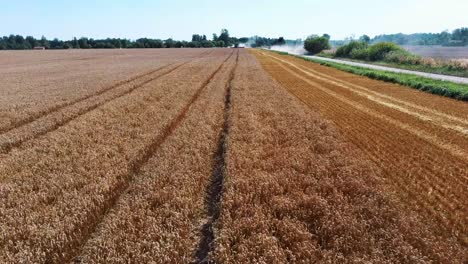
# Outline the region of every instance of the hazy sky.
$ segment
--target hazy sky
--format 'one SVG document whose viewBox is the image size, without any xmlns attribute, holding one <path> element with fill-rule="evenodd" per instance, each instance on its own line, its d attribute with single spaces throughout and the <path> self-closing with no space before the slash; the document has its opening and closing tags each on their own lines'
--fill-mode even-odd
<svg viewBox="0 0 468 264">
<path fill-rule="evenodd" d="M 79 37 L 84 36 L 96 38 L 117 37 L 135 39 L 140 37 L 184 39 L 188 41 L 193 33 L 205 34 L 211 38 L 212 33 L 219 33 L 221 28 L 227 28 L 234 37 L 258 35 L 272 37 L 282 36 L 293 39 L 306 37 L 306 35 L 328 33 L 335 39 L 341 39 L 352 35 L 359 36 L 365 33 L 371 36 L 384 33 L 440 32 L 447 29 L 452 30 L 463 26 L 468 28 L 468 0 L 354 0 L 350 1 L 338 0 L 300 0 L 278 1 L 242 0 L 218 1 L 214 0 L 178 1 L 139 0 L 135 1 L 113 0 L 0 0 L 0 35 L 19 34 L 39 37 L 43 34 L 48 38 L 70 39 L 74 36 Z"/>
</svg>

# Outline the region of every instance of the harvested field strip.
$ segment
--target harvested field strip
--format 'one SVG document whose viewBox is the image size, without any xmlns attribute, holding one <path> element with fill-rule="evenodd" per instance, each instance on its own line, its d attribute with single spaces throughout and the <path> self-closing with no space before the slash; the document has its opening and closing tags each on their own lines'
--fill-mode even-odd
<svg viewBox="0 0 468 264">
<path fill-rule="evenodd" d="M 443 192 L 445 187 L 444 183 L 446 179 L 440 179 L 442 182 L 441 183 L 424 181 L 418 183 L 422 188 L 424 192 L 429 192 L 436 191 L 431 194 L 435 197 L 442 206 L 447 207 L 446 210 L 457 210 L 458 204 L 458 199 L 462 199 L 463 191 L 466 185 L 466 182 L 455 182 L 462 185 L 458 185 L 461 190 L 452 198 L 456 201 L 446 201 L 439 192 Z M 377 114 L 369 109 L 358 104 L 350 102 L 349 100 L 344 99 L 344 98 L 332 93 L 332 95 L 343 102 L 351 105 L 357 109 L 371 116 L 382 119 L 393 125 L 397 126 L 423 138 L 427 140 L 431 139 L 430 135 L 425 135 L 421 136 L 421 132 L 410 127 L 405 124 L 395 120 L 382 115 Z M 458 153 L 456 149 L 452 149 L 451 146 L 447 146 L 446 150 L 452 151 L 456 155 L 460 155 L 461 157 L 465 157 L 465 153 Z M 423 208 L 428 208 L 429 204 L 424 201 L 426 200 L 421 200 L 419 205 Z M 302 79 L 310 84 L 314 85 L 315 88 L 322 89 L 318 84 L 308 81 L 310 80 Z M 444 149 L 445 145 L 441 144 L 436 141 L 431 142 L 437 145 Z M 408 191 L 409 191 L 405 182 L 399 187 Z M 295 75 L 298 78 L 302 78 L 302 76 Z M 433 177 L 439 177 L 436 175 L 429 175 Z M 443 221 L 446 219 L 442 218 L 440 219 Z M 295 73 L 289 72 L 294 75 Z M 392 157 L 396 159 L 396 156 Z"/>
<path fill-rule="evenodd" d="M 447 179 L 437 174 L 429 174 L 425 176 L 429 178 L 422 182 L 418 182 L 425 192 L 430 192 L 433 200 L 435 198 L 442 207 L 446 207 L 444 212 L 450 212 L 450 210 L 455 210 L 454 216 L 458 216 L 463 213 L 463 207 L 467 207 L 465 203 L 461 203 L 462 207 L 460 209 L 460 201 L 464 201 L 463 197 L 464 191 L 466 187 L 466 174 L 462 174 L 461 177 L 462 182 L 457 181 L 456 175 L 452 176 L 451 181 L 452 181 L 451 185 L 453 185 L 458 190 L 454 195 L 453 191 L 448 197 L 441 198 L 438 192 L 441 188 L 444 193 L 448 191 L 444 189 L 447 187 Z M 444 217 L 440 216 L 440 220 L 446 223 L 454 224 L 458 224 L 449 217 L 448 220 Z M 426 209 L 429 207 L 425 200 L 420 200 L 421 206 Z M 408 183 L 404 183 L 399 187 L 404 189 L 408 189 L 406 185 L 404 185 Z M 428 157 L 430 164 L 435 162 L 431 159 L 432 157 Z M 432 181 L 431 177 L 432 178 L 439 178 L 439 181 Z M 386 119 L 387 122 L 392 123 L 391 120 Z M 446 193 L 441 196 L 447 196 Z M 369 115 L 373 112 L 368 112 Z M 401 125 L 400 123 L 395 125 Z M 362 111 L 369 110 L 366 109 Z M 401 127 L 405 127 L 404 125 Z"/>
<path fill-rule="evenodd" d="M 334 82 L 311 75 L 301 75 L 302 71 L 288 64 L 275 60 L 270 57 L 259 56 L 263 66 L 269 72 L 293 94 L 311 108 L 320 110 L 325 116 L 335 122 L 345 136 L 366 153 L 383 171 L 388 185 L 399 194 L 402 202 L 428 219 L 433 219 L 446 236 L 456 236 L 462 244 L 466 242 L 467 210 L 466 193 L 468 174 L 466 166 L 468 149 L 465 135 L 439 125 L 431 126 L 423 123 L 431 121 L 416 121 L 420 118 L 405 113 L 397 114 L 399 110 L 391 107 L 385 110 L 386 105 L 378 105 L 374 101 L 345 90 Z M 442 138 L 444 128 L 447 135 Z M 420 96 L 433 96 L 421 94 Z"/>
<path fill-rule="evenodd" d="M 330 123 L 301 103 L 267 75 L 251 55 L 240 56 L 238 69 L 233 82 L 233 87 L 226 174 L 220 219 L 216 225 L 216 247 L 212 254 L 215 263 L 341 263 L 368 262 L 372 263 L 437 262 L 461 261 L 465 258 L 463 248 L 451 237 L 437 234 L 432 225 L 425 225 L 418 216 L 407 210 L 388 194 L 382 183 L 381 173 L 366 156 L 353 145 L 345 143 L 342 137 Z M 265 62 L 265 57 L 258 57 L 271 74 L 283 73 L 295 85 L 303 85 L 281 67 L 276 67 L 273 73 L 268 68 L 278 65 L 272 61 Z M 342 104 L 329 105 L 327 101 L 322 103 L 331 109 L 340 108 Z"/>
<path fill-rule="evenodd" d="M 223 129 L 220 134 L 217 145 L 217 150 L 215 154 L 215 162 L 211 177 L 211 182 L 209 188 L 207 189 L 206 206 L 206 210 L 208 214 L 208 221 L 202 226 L 202 236 L 195 255 L 198 263 L 211 263 L 212 261 L 209 257 L 215 248 L 214 241 L 215 241 L 214 226 L 218 220 L 220 215 L 224 181 L 226 177 L 226 159 L 228 142 L 230 108 L 231 104 L 232 83 L 234 78 L 235 71 L 237 67 L 239 58 L 239 50 L 236 57 L 236 63 L 229 75 L 225 97 Z"/>
<path fill-rule="evenodd" d="M 462 136 L 450 133 L 451 131 L 447 131 L 438 126 L 434 126 L 432 122 L 421 122 L 421 120 L 413 119 L 405 115 L 399 114 L 391 109 L 387 109 L 383 107 L 372 106 L 372 110 L 376 112 L 380 112 L 380 116 L 388 120 L 387 121 L 403 128 L 414 134 L 427 140 L 442 148 L 447 149 L 457 155 L 461 158 L 466 160 L 468 156 L 464 150 L 468 150 L 468 141 L 466 136 Z M 336 89 L 333 86 L 327 85 L 327 81 L 320 84 L 324 88 L 345 94 L 346 98 L 350 98 L 354 100 L 351 104 L 355 104 L 359 105 L 358 102 L 366 103 L 365 100 L 362 100 L 351 93 L 345 93 Z M 468 182 L 466 177 L 461 176 L 461 182 L 455 182 L 463 184 L 461 186 L 465 186 Z M 369 111 L 369 109 L 363 108 L 360 104 L 360 109 L 364 111 Z M 400 120 L 405 120 L 404 124 L 395 120 L 395 119 Z M 311 83 L 316 86 L 320 85 L 316 83 Z M 387 117 L 394 117 L 394 119 L 388 119 Z M 369 113 L 375 115 L 375 113 L 371 112 Z M 457 178 L 451 180 L 457 181 Z M 337 97 L 337 93 L 333 94 Z M 371 106 L 368 102 L 367 106 Z M 301 78 L 303 77 L 299 76 L 297 77 Z M 425 130 L 428 133 L 424 133 Z"/>
<path fill-rule="evenodd" d="M 436 123 L 464 134 L 468 136 L 468 120 L 465 118 L 461 118 L 431 109 L 412 103 L 398 99 L 394 97 L 373 91 L 363 86 L 344 81 L 329 75 L 324 74 L 312 69 L 309 69 L 305 67 L 301 67 L 287 61 L 265 53 L 261 53 L 265 55 L 287 64 L 316 79 L 325 80 L 343 88 L 348 89 L 359 95 L 363 96 L 377 103 L 384 104 L 385 106 L 394 108 L 398 110 L 417 117 L 423 120 L 429 120 Z M 450 124 L 454 122 L 454 125 Z M 415 112 L 419 110 L 420 112 Z"/>
<path fill-rule="evenodd" d="M 322 90 L 323 92 L 327 93 L 341 101 L 350 105 L 361 111 L 365 112 L 370 115 L 384 120 L 387 122 L 406 130 L 411 133 L 427 141 L 432 144 L 448 151 L 453 155 L 468 161 L 468 156 L 464 149 L 457 146 L 449 143 L 445 143 L 443 139 L 438 138 L 430 134 L 428 134 L 414 128 L 406 123 L 401 122 L 397 120 L 388 117 L 388 116 L 377 113 L 366 107 L 365 106 L 354 101 L 349 100 L 345 97 L 340 95 L 339 94 L 328 89 L 324 88 L 319 84 L 308 79 L 300 75 L 280 64 L 277 64 L 282 68 L 296 77 L 308 83 L 314 87 L 314 88 Z"/>
<path fill-rule="evenodd" d="M 64 106 L 37 117 L 29 122 L 24 123 L 20 126 L 9 130 L 0 135 L 0 154 L 6 154 L 14 148 L 17 147 L 26 141 L 30 140 L 54 130 L 64 125 L 77 117 L 95 109 L 106 103 L 129 94 L 137 89 L 170 73 L 187 64 L 193 60 L 189 60 L 174 67 L 170 67 L 174 64 L 161 67 L 157 70 L 153 71 L 149 74 L 140 75 L 138 78 L 133 78 L 129 81 L 125 81 L 118 85 L 114 85 L 97 93 Z M 155 73 L 159 73 L 156 76 L 150 76 Z"/>
<path fill-rule="evenodd" d="M 273 53 L 267 53 L 269 55 L 287 62 L 292 62 L 296 67 L 300 67 L 320 76 L 349 85 L 355 88 L 370 92 L 376 92 L 372 95 L 377 95 L 384 98 L 393 100 L 395 102 L 420 110 L 443 117 L 461 122 L 465 124 L 467 121 L 468 109 L 460 107 L 467 103 L 435 95 L 432 95 L 403 86 L 370 79 L 345 72 L 293 57 L 287 56 L 279 56 Z"/>
<path fill-rule="evenodd" d="M 235 67 L 235 59 L 231 58 L 201 93 L 198 100 L 193 103 L 184 119 L 167 138 L 157 151 L 142 168 L 140 174 L 136 176 L 129 189 L 122 196 L 100 225 L 97 231 L 86 244 L 76 259 L 85 263 L 93 262 L 116 262 L 125 261 L 130 258 L 137 263 L 159 262 L 186 263 L 194 261 L 197 244 L 202 236 L 201 227 L 209 213 L 205 211 L 205 193 L 203 189 L 209 187 L 214 164 L 217 164 L 216 155 L 218 147 L 218 140 L 222 133 L 224 107 L 229 78 Z"/>
<path fill-rule="evenodd" d="M 72 257 L 93 231 L 115 199 L 125 188 L 132 176 L 149 157 L 153 146 L 166 134 L 170 132 L 178 121 L 185 116 L 187 105 L 196 100 L 203 88 L 213 77 L 228 56 L 227 50 L 216 50 L 214 56 L 192 62 L 166 76 L 144 86 L 136 92 L 91 111 L 54 131 L 34 140 L 11 152 L 0 161 L 0 171 L 2 186 L 0 197 L 0 221 L 5 224 L 0 226 L 0 262 L 9 262 L 13 260 L 27 262 L 62 262 Z"/>
</svg>

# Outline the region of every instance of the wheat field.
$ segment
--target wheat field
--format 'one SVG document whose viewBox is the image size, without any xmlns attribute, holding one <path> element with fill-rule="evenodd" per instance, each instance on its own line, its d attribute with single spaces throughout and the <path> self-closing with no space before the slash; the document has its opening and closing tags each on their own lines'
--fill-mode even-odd
<svg viewBox="0 0 468 264">
<path fill-rule="evenodd" d="M 146 50 L 92 50 L 40 52 L 14 51 L 1 53 L 0 69 L 0 263 L 462 263 L 467 261 L 468 108 L 466 103 L 354 75 L 272 52 L 246 49 L 150 49 Z"/>
</svg>

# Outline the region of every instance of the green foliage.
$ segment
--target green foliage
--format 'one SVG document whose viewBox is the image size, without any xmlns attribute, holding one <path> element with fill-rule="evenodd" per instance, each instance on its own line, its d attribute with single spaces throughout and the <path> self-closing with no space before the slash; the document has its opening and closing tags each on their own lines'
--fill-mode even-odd
<svg viewBox="0 0 468 264">
<path fill-rule="evenodd" d="M 167 48 L 174 48 L 175 46 L 175 42 L 176 41 L 172 40 L 172 38 L 170 38 L 164 41 L 164 47 Z"/>
<path fill-rule="evenodd" d="M 304 49 L 308 51 L 309 53 L 314 54 L 320 53 L 322 51 L 330 48 L 329 40 L 327 37 L 323 36 L 321 37 L 309 37 L 305 40 L 304 45 Z"/>
<path fill-rule="evenodd" d="M 285 39 L 283 37 L 279 37 L 276 43 L 276 45 L 285 45 L 286 43 Z"/>
<path fill-rule="evenodd" d="M 192 36 L 192 42 L 199 42 L 206 41 L 207 39 L 206 35 L 202 35 L 194 34 Z"/>
<path fill-rule="evenodd" d="M 71 40 L 63 41 L 56 38 L 50 41 L 44 37 L 37 39 L 31 36 L 25 38 L 20 35 L 15 35 L 5 36 L 0 38 L 0 50 L 21 49 L 31 49 L 38 46 L 42 46 L 48 49 L 87 49 L 91 48 L 100 49 L 127 48 L 174 48 L 191 47 L 196 48 L 203 47 L 207 48 L 216 47 L 238 46 L 239 40 L 234 37 L 230 37 L 228 30 L 223 29 L 219 37 L 215 34 L 213 34 L 213 41 L 207 39 L 206 35 L 194 34 L 192 36 L 192 41 L 176 41 L 170 38 L 163 41 L 159 39 L 141 38 L 134 41 L 126 39 L 114 38 L 100 39 L 96 40 L 91 38 L 82 37 L 78 39 L 75 37 Z M 242 38 L 242 41 L 248 41 L 248 38 Z"/>
<path fill-rule="evenodd" d="M 335 55 L 336 57 L 351 58 L 351 54 L 354 50 L 363 49 L 367 49 L 368 45 L 364 42 L 353 41 L 348 44 L 344 45 L 340 47 L 336 50 Z"/>
<path fill-rule="evenodd" d="M 468 45 L 468 28 L 464 27 L 464 28 L 455 29 L 450 33 L 446 31 L 439 33 L 425 33 L 405 34 L 399 33 L 397 34 L 379 35 L 373 38 L 371 42 L 373 43 L 384 42 L 392 42 L 401 45 L 433 45 L 456 46 L 463 46 Z"/>
<path fill-rule="evenodd" d="M 374 61 L 383 60 L 386 55 L 390 52 L 394 51 L 398 51 L 403 52 L 403 49 L 394 43 L 388 42 L 382 42 L 369 46 L 368 51 L 369 61 Z"/>
<path fill-rule="evenodd" d="M 427 92 L 460 100 L 464 101 L 468 101 L 468 85 L 438 80 L 435 80 L 418 76 L 409 74 L 396 73 L 364 68 L 355 66 L 347 65 L 331 62 L 329 62 L 301 57 L 300 58 L 344 71 L 359 75 L 368 77 L 372 79 L 382 80 L 382 81 L 400 84 L 406 86 Z"/>
<path fill-rule="evenodd" d="M 369 36 L 364 34 L 365 35 L 362 35 L 359 39 L 359 41 L 363 42 L 368 44 L 370 41 L 371 40 Z"/>
<path fill-rule="evenodd" d="M 405 50 L 401 49 L 399 50 L 394 50 L 387 53 L 383 59 L 385 62 L 401 64 L 406 64 L 417 65 L 421 64 L 422 57 L 412 54 Z"/>
<path fill-rule="evenodd" d="M 239 43 L 247 43 L 249 40 L 249 38 L 245 37 L 240 38 L 238 39 Z"/>
<path fill-rule="evenodd" d="M 226 45 L 224 41 L 223 40 L 219 40 L 215 42 L 215 46 L 218 47 L 225 47 Z"/>
<path fill-rule="evenodd" d="M 379 60 L 383 60 L 388 53 L 393 52 L 398 52 L 402 53 L 406 51 L 401 48 L 397 45 L 393 43 L 385 42 L 378 43 L 370 46 L 365 42 L 357 41 L 353 41 L 348 44 L 342 46 L 337 49 L 335 53 L 335 57 L 339 57 L 350 58 L 354 59 L 375 61 Z"/>
<path fill-rule="evenodd" d="M 367 48 L 364 48 L 360 49 L 353 49 L 350 54 L 350 58 L 356 59 L 359 60 L 368 60 L 369 58 L 369 50 Z"/>
<path fill-rule="evenodd" d="M 218 38 L 219 41 L 223 41 L 224 43 L 224 47 L 227 47 L 231 45 L 229 33 L 227 29 L 222 29 L 221 32 L 220 36 Z"/>
</svg>

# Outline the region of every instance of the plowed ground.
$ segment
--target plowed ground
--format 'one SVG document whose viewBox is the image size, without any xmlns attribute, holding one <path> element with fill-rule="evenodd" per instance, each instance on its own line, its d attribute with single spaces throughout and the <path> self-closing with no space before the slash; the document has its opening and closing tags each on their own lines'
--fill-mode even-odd
<svg viewBox="0 0 468 264">
<path fill-rule="evenodd" d="M 253 51 L 264 68 L 268 72 L 292 94 L 312 109 L 317 110 L 325 117 L 333 122 L 345 137 L 364 152 L 382 171 L 387 185 L 400 197 L 401 203 L 406 204 L 415 212 L 435 222 L 440 231 L 448 236 L 457 236 L 461 244 L 467 244 L 468 210 L 468 105 L 464 102 L 460 102 L 395 85 L 372 80 L 308 62 L 295 58 L 262 51 Z"/>
</svg>

